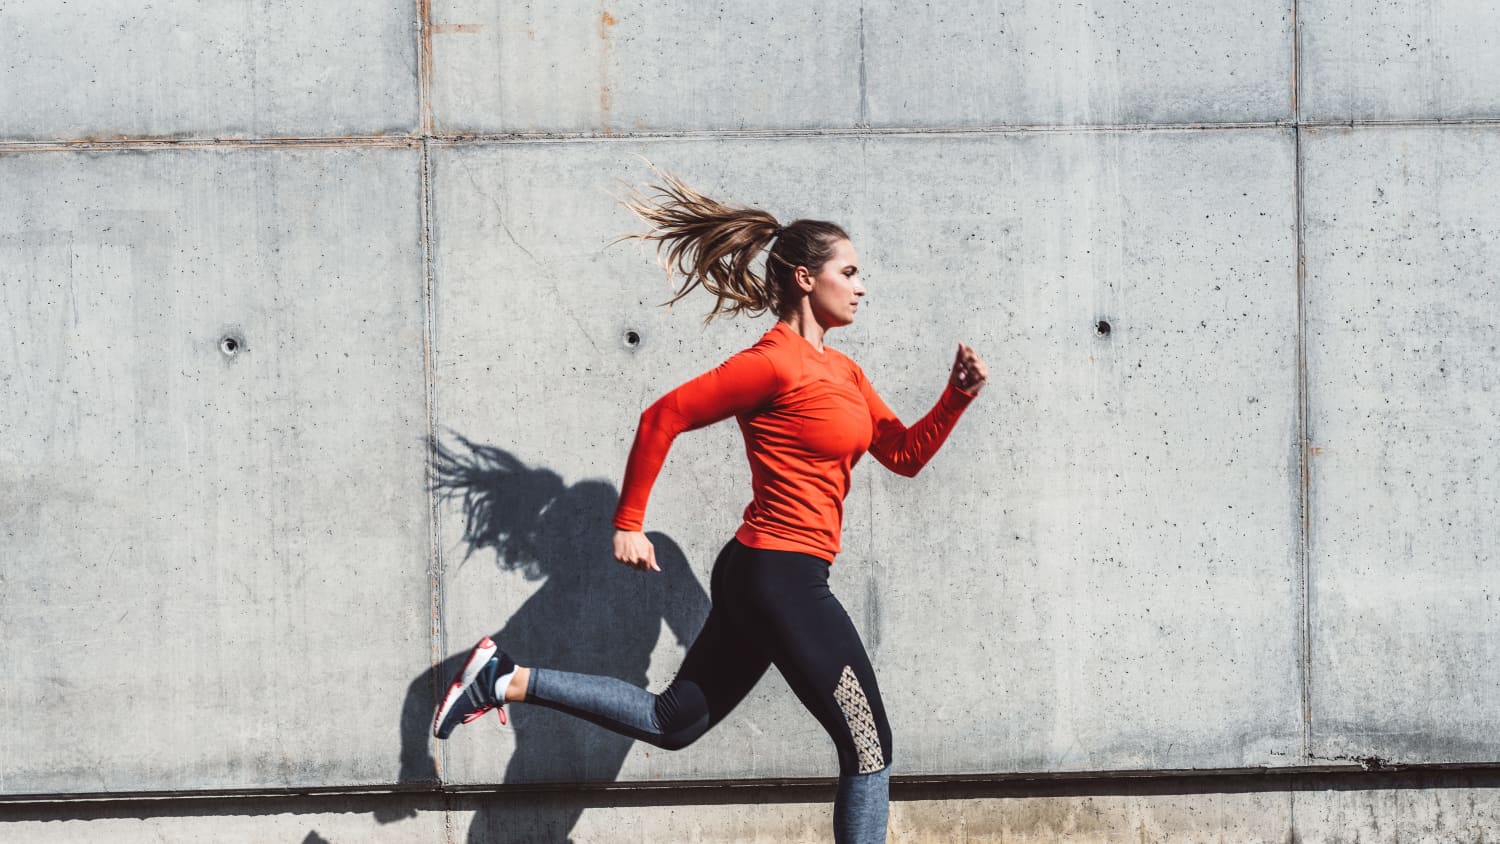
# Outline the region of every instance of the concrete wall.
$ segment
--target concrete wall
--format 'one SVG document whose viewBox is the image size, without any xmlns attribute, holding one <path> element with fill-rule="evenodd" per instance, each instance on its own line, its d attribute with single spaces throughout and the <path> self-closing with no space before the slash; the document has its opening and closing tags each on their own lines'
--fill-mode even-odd
<svg viewBox="0 0 1500 844">
<path fill-rule="evenodd" d="M 619 782 L 778 781 L 831 776 L 832 748 L 778 678 L 769 677 L 732 718 L 690 750 L 668 755 L 547 713 L 517 708 L 511 728 L 468 728 L 441 749 L 425 739 L 435 673 L 480 635 L 498 632 L 521 660 L 665 685 L 706 612 L 708 569 L 747 495 L 737 433 L 727 424 L 679 440 L 650 508 L 665 575 L 637 577 L 608 562 L 608 516 L 637 413 L 654 396 L 755 340 L 767 321 L 700 326 L 705 299 L 660 309 L 670 290 L 645 253 L 613 240 L 636 225 L 609 196 L 659 164 L 713 195 L 846 224 L 860 250 L 870 296 L 857 324 L 833 336 L 907 419 L 926 411 L 959 339 L 989 358 L 993 380 L 934 464 L 914 481 L 859 467 L 833 584 L 867 639 L 896 732 L 896 775 L 989 777 L 1422 764 L 1499 764 L 1497 514 L 1495 293 L 1500 14 L 1479 3 L 1207 2 L 719 4 L 715 6 L 368 2 L 327 11 L 286 3 L 163 3 L 81 10 L 27 2 L 0 7 L 0 186 L 0 507 L 1 801 L 38 800 L 91 829 L 127 820 L 81 814 L 69 797 Z M 381 816 L 392 841 L 493 835 L 494 810 L 426 805 Z M 896 814 L 903 836 L 940 836 L 946 811 L 972 829 L 1008 829 L 1018 796 L 948 804 L 929 792 L 934 809 Z M 468 457 L 470 504 L 427 494 L 426 439 L 435 434 Z M 629 813 L 579 806 L 527 824 L 598 841 Z M 1370 794 L 1367 805 L 1410 836 L 1433 829 L 1428 814 Z M 1282 817 L 1274 780 L 1224 817 Z M 699 816 L 709 837 L 783 836 L 725 824 L 727 798 Z M 1495 806 L 1491 783 L 1457 787 L 1477 830 Z M 28 839 L 49 822 L 41 809 L 0 828 Z M 258 838 L 276 813 L 249 813 L 230 826 Z M 1199 829 L 1185 820 L 1160 823 L 1161 841 Z M 650 803 L 668 814 L 686 792 L 666 788 Z M 642 837 L 677 828 L 647 811 Z M 1125 811 L 1098 829 L 1135 829 Z"/>
</svg>

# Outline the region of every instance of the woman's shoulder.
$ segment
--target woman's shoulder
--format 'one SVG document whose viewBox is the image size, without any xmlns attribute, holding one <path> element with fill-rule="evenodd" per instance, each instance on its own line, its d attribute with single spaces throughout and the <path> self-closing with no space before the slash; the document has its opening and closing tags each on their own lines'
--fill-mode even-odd
<svg viewBox="0 0 1500 844">
<path fill-rule="evenodd" d="M 785 329 L 782 323 L 778 322 L 766 331 L 756 343 L 749 347 L 746 351 L 758 352 L 778 361 L 788 361 L 796 358 L 797 348 L 790 340 L 802 341 L 795 334 Z"/>
<path fill-rule="evenodd" d="M 805 362 L 798 344 L 805 344 L 802 338 L 787 330 L 778 322 L 765 332 L 759 340 L 739 353 L 736 357 L 758 358 L 775 371 L 777 380 L 783 387 L 790 386 L 798 382 L 805 369 Z"/>
</svg>

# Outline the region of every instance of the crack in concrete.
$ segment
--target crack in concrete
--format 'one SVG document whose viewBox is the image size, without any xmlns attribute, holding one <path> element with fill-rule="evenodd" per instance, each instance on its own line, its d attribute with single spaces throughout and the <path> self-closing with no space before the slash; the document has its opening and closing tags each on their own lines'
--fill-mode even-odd
<svg viewBox="0 0 1500 844">
<path fill-rule="evenodd" d="M 508 225 L 505 212 L 500 202 L 480 185 L 472 170 L 460 160 L 458 164 L 463 170 L 474 190 L 492 206 L 496 213 L 499 227 L 509 241 L 535 265 L 557 300 L 559 307 L 573 323 L 580 333 L 589 343 L 596 353 L 600 351 L 598 345 L 570 305 L 569 298 L 561 291 L 558 279 L 547 263 L 541 260 L 519 241 Z"/>
</svg>

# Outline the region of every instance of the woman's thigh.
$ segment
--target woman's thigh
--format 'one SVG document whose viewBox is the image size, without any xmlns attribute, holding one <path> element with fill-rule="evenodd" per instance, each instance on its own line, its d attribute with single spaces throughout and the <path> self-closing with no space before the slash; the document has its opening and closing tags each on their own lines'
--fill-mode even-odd
<svg viewBox="0 0 1500 844">
<path fill-rule="evenodd" d="M 889 765 L 892 749 L 891 733 L 875 676 L 857 629 L 827 584 L 828 563 L 809 555 L 760 551 L 752 585 L 743 590 L 750 598 L 744 611 L 730 614 L 737 629 L 753 631 L 791 688 L 835 741 L 842 774 L 871 773 Z"/>
<path fill-rule="evenodd" d="M 730 570 L 744 561 L 735 558 L 745 547 L 732 540 L 720 554 L 715 564 L 710 585 L 712 605 L 708 619 L 691 645 L 672 686 L 691 684 L 701 693 L 708 710 L 708 728 L 714 726 L 730 713 L 762 677 L 771 663 L 770 654 L 752 633 L 733 623 L 738 595 L 723 583 Z M 678 691 L 669 688 L 668 695 Z"/>
</svg>

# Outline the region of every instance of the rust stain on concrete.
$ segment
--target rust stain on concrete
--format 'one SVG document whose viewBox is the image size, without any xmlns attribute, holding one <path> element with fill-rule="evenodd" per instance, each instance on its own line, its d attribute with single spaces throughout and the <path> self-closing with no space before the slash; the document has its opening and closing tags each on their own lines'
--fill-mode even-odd
<svg viewBox="0 0 1500 844">
<path fill-rule="evenodd" d="M 611 134 L 612 89 L 609 76 L 611 57 L 610 29 L 617 25 L 617 19 L 607 10 L 602 10 L 599 17 L 598 36 L 604 43 L 601 48 L 599 56 L 599 103 L 601 132 L 606 135 Z"/>
<path fill-rule="evenodd" d="M 432 43 L 431 0 L 418 0 L 418 12 L 421 25 L 420 36 L 419 77 L 420 130 L 424 133 L 432 133 L 434 126 L 431 91 L 433 68 Z"/>
<path fill-rule="evenodd" d="M 476 34 L 482 31 L 484 25 L 480 24 L 463 24 L 441 23 L 435 23 L 431 25 L 431 30 L 433 34 L 450 34 L 454 33 L 471 34 Z"/>
</svg>

